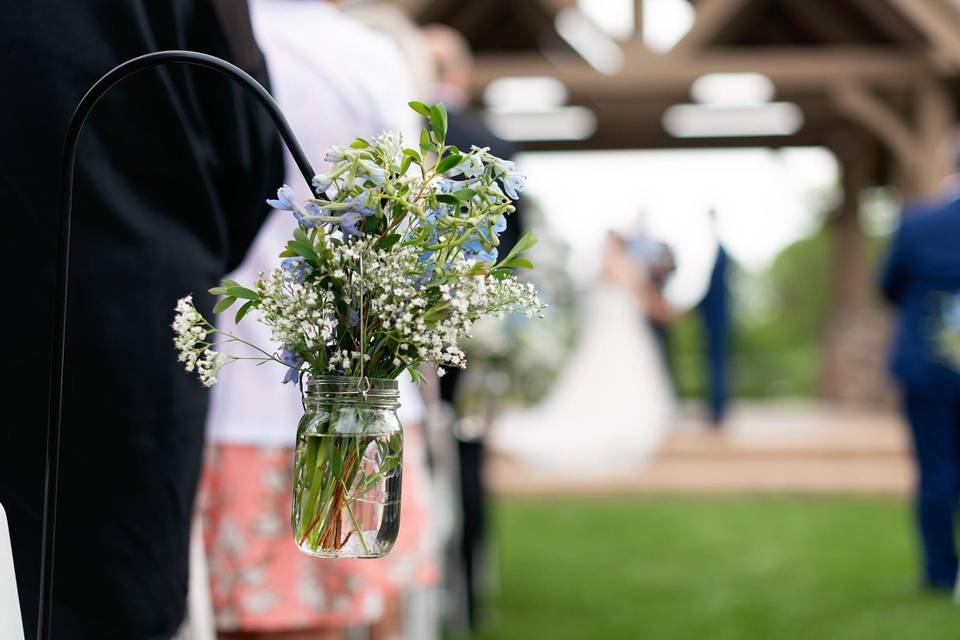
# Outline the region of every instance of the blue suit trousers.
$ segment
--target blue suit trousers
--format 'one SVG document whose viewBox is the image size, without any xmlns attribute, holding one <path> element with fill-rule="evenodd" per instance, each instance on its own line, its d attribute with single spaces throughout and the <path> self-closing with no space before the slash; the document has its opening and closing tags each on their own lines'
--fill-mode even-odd
<svg viewBox="0 0 960 640">
<path fill-rule="evenodd" d="M 960 507 L 960 392 L 953 389 L 947 390 L 928 387 L 922 389 L 905 389 L 905 408 L 912 434 L 919 473 L 915 507 L 923 547 L 926 582 L 933 587 L 952 588 L 957 581 L 958 567 L 958 556 L 955 523 Z"/>
</svg>

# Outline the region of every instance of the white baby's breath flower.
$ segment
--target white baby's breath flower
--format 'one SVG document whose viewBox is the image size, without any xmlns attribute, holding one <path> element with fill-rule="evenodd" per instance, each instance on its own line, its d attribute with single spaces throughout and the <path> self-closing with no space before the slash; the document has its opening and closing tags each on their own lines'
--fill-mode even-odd
<svg viewBox="0 0 960 640">
<path fill-rule="evenodd" d="M 233 359 L 230 355 L 213 350 L 213 344 L 207 339 L 215 330 L 203 317 L 194 305 L 192 296 L 189 295 L 177 301 L 175 318 L 172 327 L 175 333 L 174 344 L 178 352 L 178 361 L 185 363 L 185 370 L 189 372 L 196 371 L 201 381 L 205 386 L 210 387 L 216 383 L 219 370 Z"/>
</svg>

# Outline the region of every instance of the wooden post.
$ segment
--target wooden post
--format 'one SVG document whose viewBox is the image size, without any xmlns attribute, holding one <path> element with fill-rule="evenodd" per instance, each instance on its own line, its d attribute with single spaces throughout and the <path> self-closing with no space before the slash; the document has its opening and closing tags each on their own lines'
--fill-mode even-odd
<svg viewBox="0 0 960 640">
<path fill-rule="evenodd" d="M 916 92 L 915 127 L 917 131 L 917 184 L 920 197 L 932 198 L 937 195 L 942 183 L 948 172 L 944 149 L 949 133 L 954 121 L 954 114 L 950 99 L 941 81 L 930 77 L 921 80 Z"/>
<path fill-rule="evenodd" d="M 842 205 L 830 224 L 836 236 L 836 265 L 833 297 L 835 310 L 846 313 L 863 307 L 871 297 L 870 282 L 863 234 L 860 227 L 859 214 L 861 192 L 869 185 L 872 166 L 876 159 L 877 145 L 863 135 L 850 138 L 850 146 L 841 152 L 843 199 Z"/>
<path fill-rule="evenodd" d="M 827 227 L 833 238 L 832 279 L 828 284 L 831 303 L 826 321 L 820 382 L 821 395 L 828 400 L 862 406 L 886 407 L 891 400 L 885 369 L 889 324 L 881 309 L 875 304 L 874 277 L 859 219 L 860 194 L 870 184 L 879 149 L 876 141 L 862 134 L 851 134 L 835 141 L 833 148 L 842 165 L 843 203 Z"/>
</svg>

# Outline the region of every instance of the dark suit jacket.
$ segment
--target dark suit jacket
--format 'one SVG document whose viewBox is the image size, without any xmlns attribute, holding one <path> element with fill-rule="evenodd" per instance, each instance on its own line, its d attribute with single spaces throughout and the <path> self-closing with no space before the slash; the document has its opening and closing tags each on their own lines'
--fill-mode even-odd
<svg viewBox="0 0 960 640">
<path fill-rule="evenodd" d="M 60 496 L 56 565 L 54 638 L 169 638 L 183 618 L 189 524 L 201 454 L 207 395 L 196 380 L 184 372 L 172 348 L 172 310 L 177 298 L 194 291 L 201 308 L 211 310 L 206 289 L 240 261 L 268 210 L 263 199 L 283 179 L 280 142 L 261 108 L 233 83 L 211 71 L 178 67 L 144 71 L 112 88 L 95 109 L 81 136 L 74 202 Z M 16 317 L 6 334 L 8 416 L 0 430 L 0 497 L 11 523 L 20 591 L 28 635 L 35 626 L 39 566 L 43 436 L 47 417 L 48 371 L 62 142 L 68 119 L 84 92 L 106 71 L 128 58 L 161 49 L 192 49 L 224 57 L 266 80 L 263 62 L 253 38 L 245 1 L 239 0 L 34 0 L 4 3 L 0 20 L 0 129 L 0 196 L 5 212 L 5 296 Z"/>
<path fill-rule="evenodd" d="M 707 289 L 698 306 L 704 318 L 708 331 L 725 332 L 729 324 L 729 299 L 728 282 L 729 256 L 721 244 L 717 249 L 717 253 L 710 277 Z"/>
<path fill-rule="evenodd" d="M 943 299 L 946 294 L 960 291 L 960 199 L 947 204 L 936 206 L 916 206 L 905 210 L 900 227 L 894 236 L 881 284 L 884 295 L 898 309 L 898 328 L 892 347 L 890 364 L 892 373 L 907 387 L 934 389 L 941 384 L 957 385 L 958 375 L 947 367 L 939 356 L 934 337 L 941 316 Z"/>
</svg>

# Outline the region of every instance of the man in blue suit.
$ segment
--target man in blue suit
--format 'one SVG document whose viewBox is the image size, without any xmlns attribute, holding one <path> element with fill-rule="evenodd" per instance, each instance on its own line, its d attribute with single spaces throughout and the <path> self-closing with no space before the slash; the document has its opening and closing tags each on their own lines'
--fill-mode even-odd
<svg viewBox="0 0 960 640">
<path fill-rule="evenodd" d="M 944 306 L 949 296 L 960 291 L 960 197 L 945 204 L 923 207 L 908 207 L 904 212 L 902 223 L 894 238 L 882 280 L 883 294 L 897 308 L 899 324 L 891 355 L 891 371 L 902 387 L 904 408 L 912 433 L 919 474 L 916 508 L 924 554 L 925 584 L 932 589 L 950 591 L 956 583 L 958 568 L 955 521 L 960 500 L 960 373 L 947 364 L 937 343 L 936 334 L 943 320 Z"/>
<path fill-rule="evenodd" d="M 702 315 L 706 360 L 708 375 L 708 403 L 710 423 L 715 427 L 720 427 L 726 416 L 729 398 L 728 369 L 728 358 L 730 334 L 730 322 L 728 274 L 730 259 L 723 245 L 717 236 L 717 251 L 706 292 L 697 308 Z M 716 212 L 710 209 L 709 216 L 716 237 Z"/>
</svg>

